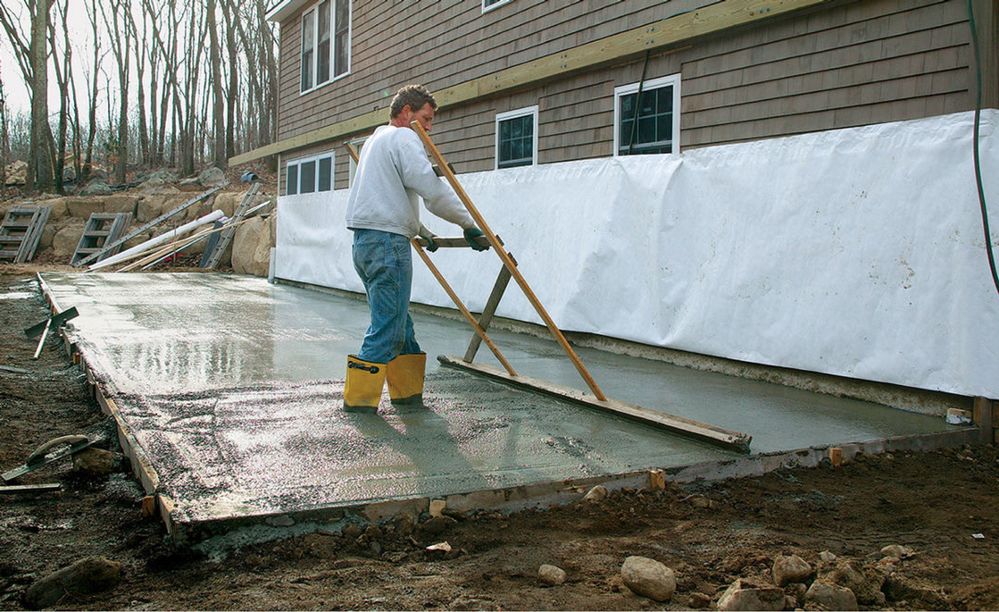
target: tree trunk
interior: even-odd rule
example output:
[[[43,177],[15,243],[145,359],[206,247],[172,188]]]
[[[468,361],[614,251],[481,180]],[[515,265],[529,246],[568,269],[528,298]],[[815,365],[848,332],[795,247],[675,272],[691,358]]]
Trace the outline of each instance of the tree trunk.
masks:
[[[227,160],[236,154],[235,148],[236,108],[239,97],[239,74],[240,68],[238,58],[237,42],[234,24],[236,9],[234,0],[221,0],[223,13],[225,21],[226,44],[228,55],[228,95],[226,101],[225,153]]]
[[[213,134],[212,143],[214,165],[221,169],[225,169],[227,165],[224,117],[225,111],[221,70],[221,52],[217,26],[216,11],[217,4],[216,0],[207,0],[207,8],[206,12],[207,26],[210,42],[211,86],[213,101]]]
[[[27,173],[26,190],[51,190],[53,183],[53,173],[50,144],[51,130],[48,121],[48,108],[47,93],[48,85],[47,54],[47,36],[49,13],[53,0],[36,0],[31,32],[30,56],[33,78],[30,84],[31,96],[31,154]]]

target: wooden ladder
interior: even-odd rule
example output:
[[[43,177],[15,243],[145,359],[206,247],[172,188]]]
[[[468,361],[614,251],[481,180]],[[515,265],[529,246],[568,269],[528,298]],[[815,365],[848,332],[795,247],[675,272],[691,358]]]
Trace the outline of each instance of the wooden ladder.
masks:
[[[226,222],[225,226],[221,231],[217,242],[206,262],[202,267],[206,269],[213,269],[217,267],[220,261],[233,237],[237,226],[249,210],[256,194],[260,188],[260,183],[254,183],[243,197],[235,211],[232,219]]]
[[[84,260],[96,254],[98,262],[118,252],[124,243],[119,241],[131,222],[132,218],[132,213],[92,213],[89,217],[70,263],[76,267]],[[105,245],[114,245],[109,248]]]
[[[38,206],[15,206],[8,211],[0,225],[0,260],[9,260],[15,263],[23,263],[32,259],[42,235],[42,231],[51,211],[51,207],[46,205]]]

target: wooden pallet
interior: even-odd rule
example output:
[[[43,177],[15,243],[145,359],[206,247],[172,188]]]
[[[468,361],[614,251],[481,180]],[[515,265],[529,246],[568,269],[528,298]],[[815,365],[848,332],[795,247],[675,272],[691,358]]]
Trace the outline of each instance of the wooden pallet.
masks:
[[[202,267],[206,269],[214,269],[219,263],[234,235],[236,227],[250,209],[250,207],[259,188],[259,183],[254,183],[243,197],[239,205],[236,209],[232,219],[226,222],[225,228],[221,230],[218,240],[203,266]]]
[[[92,213],[88,219],[82,235],[70,262],[74,266],[80,265],[80,262],[96,253],[98,262],[117,253],[123,244],[120,239],[132,221],[132,213]],[[105,245],[114,245],[109,248]]]
[[[42,231],[51,211],[51,207],[46,205],[39,206],[15,206],[8,211],[0,225],[0,260],[9,260],[15,263],[23,263],[32,259],[42,235]]]

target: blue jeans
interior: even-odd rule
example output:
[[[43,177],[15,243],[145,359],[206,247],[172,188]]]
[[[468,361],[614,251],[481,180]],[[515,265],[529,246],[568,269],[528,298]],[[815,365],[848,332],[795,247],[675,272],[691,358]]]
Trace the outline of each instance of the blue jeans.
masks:
[[[400,354],[420,353],[421,349],[415,338],[413,323],[408,311],[411,292],[412,274],[412,253],[409,239],[401,235],[376,230],[358,229],[354,231],[352,253],[354,266],[365,287],[371,320],[357,357],[365,361],[387,363]]]

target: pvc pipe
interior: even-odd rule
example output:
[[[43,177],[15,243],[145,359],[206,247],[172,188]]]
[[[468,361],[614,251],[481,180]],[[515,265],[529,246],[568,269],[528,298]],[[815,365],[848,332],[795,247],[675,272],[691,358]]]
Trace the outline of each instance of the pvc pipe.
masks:
[[[221,210],[216,210],[202,217],[140,244],[132,247],[113,256],[93,264],[88,267],[89,270],[96,270],[114,264],[127,258],[133,254],[143,252],[156,246],[170,241],[178,236],[185,234],[204,224],[214,222],[225,215]]]

